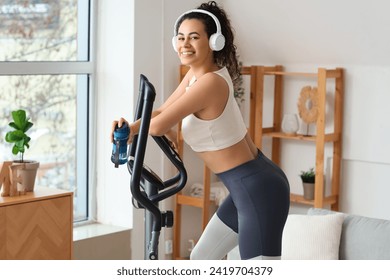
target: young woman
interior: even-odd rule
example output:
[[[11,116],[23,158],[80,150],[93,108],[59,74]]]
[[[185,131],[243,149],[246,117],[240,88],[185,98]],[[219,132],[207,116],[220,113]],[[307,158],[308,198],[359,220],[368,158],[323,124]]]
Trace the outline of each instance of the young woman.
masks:
[[[173,127],[182,120],[182,131],[184,139],[206,164],[220,179],[231,192],[210,221],[191,255],[191,259],[221,259],[238,244],[242,259],[280,258],[282,233],[289,209],[289,184],[282,170],[262,154],[257,148],[250,137],[235,99],[232,79],[236,80],[240,76],[236,54],[236,47],[233,42],[234,36],[228,19],[224,11],[215,2],[211,1],[200,5],[197,9],[186,12],[177,19],[175,26],[173,44],[181,63],[191,68],[178,87],[160,108],[153,112],[149,131],[150,135],[159,136],[165,135],[174,143],[176,138]],[[139,129],[139,121],[130,124],[129,144]],[[119,128],[126,120],[122,118],[113,122],[112,131],[118,123]]]

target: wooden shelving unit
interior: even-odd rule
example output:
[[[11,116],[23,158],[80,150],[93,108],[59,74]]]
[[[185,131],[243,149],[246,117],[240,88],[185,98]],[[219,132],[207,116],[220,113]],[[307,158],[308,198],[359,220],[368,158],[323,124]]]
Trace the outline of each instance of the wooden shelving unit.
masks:
[[[248,130],[257,147],[261,149],[264,137],[271,138],[272,145],[271,152],[271,159],[279,166],[282,157],[281,150],[281,140],[301,141],[310,145],[315,145],[315,165],[316,179],[314,200],[305,200],[302,195],[291,193],[290,198],[291,202],[312,206],[318,208],[330,206],[332,210],[338,210],[339,204],[340,177],[342,142],[343,96],[344,92],[343,69],[339,68],[333,69],[318,68],[315,73],[295,72],[286,72],[281,65],[274,66],[242,66],[241,74],[250,76],[250,100],[249,125]],[[307,78],[316,80],[319,97],[319,115],[316,122],[316,135],[287,135],[281,131],[281,126],[283,114],[283,77]],[[175,219],[173,247],[173,259],[183,259],[180,255],[181,223],[181,211],[184,204],[202,209],[202,230],[206,226],[209,218],[210,194],[210,170],[204,166],[203,174],[204,196],[200,198],[188,196],[181,193],[176,195]],[[273,110],[273,125],[269,127],[263,127],[263,101],[265,88],[264,81],[266,76],[274,76],[274,83],[273,94],[274,99]],[[326,106],[327,84],[329,79],[334,79],[334,115],[333,132],[325,134],[326,114],[325,116]],[[324,195],[324,160],[325,143],[331,143],[333,150],[332,174],[331,183],[331,194],[327,196]],[[183,139],[181,135],[181,130],[179,125],[178,132],[179,154],[183,157]],[[180,80],[184,77],[188,70],[186,66],[180,66]]]
[[[260,83],[255,109],[255,133],[254,137],[255,143],[261,150],[263,137],[270,137],[272,140],[272,154],[271,158],[276,164],[280,164],[281,156],[281,139],[312,142],[315,146],[315,171],[316,175],[314,200],[305,200],[302,195],[295,194],[291,194],[291,202],[300,203],[313,206],[317,208],[322,208],[326,205],[330,205],[332,210],[338,210],[339,204],[340,177],[342,142],[343,92],[344,94],[343,69],[339,68],[333,69],[318,68],[317,72],[311,73],[285,72],[282,66],[278,65],[273,67],[259,66],[256,69],[258,82]],[[319,98],[319,114],[316,123],[316,132],[314,136],[298,135],[291,136],[281,132],[281,126],[283,114],[283,76],[299,77],[303,77],[316,79]],[[263,127],[263,110],[264,80],[265,76],[274,76],[274,88],[273,127]],[[325,143],[333,143],[332,181],[331,179],[331,194],[325,198],[324,193],[324,155]],[[327,88],[327,81],[334,78],[334,120],[332,133],[325,133],[326,115],[326,102]]]
[[[186,205],[187,206],[197,207],[201,209],[202,213],[202,221],[201,225],[203,230],[206,226],[209,220],[210,214],[210,194],[211,172],[205,165],[203,168],[203,181],[204,193],[203,197],[194,197],[183,194],[182,192],[177,194],[175,200],[175,207],[174,214],[175,220],[173,232],[174,236],[173,241],[173,259],[184,259],[180,254],[181,226],[182,213],[182,206]],[[254,137],[255,109],[258,82],[257,84],[257,66],[243,66],[241,69],[241,74],[246,75],[250,77],[250,91],[249,96],[250,100],[249,117],[249,127],[248,129],[251,136]],[[183,151],[184,143],[181,131],[181,126],[179,123],[178,128],[178,150],[181,157],[183,157],[184,152]],[[179,82],[183,79],[189,68],[185,66],[181,65],[179,71]]]

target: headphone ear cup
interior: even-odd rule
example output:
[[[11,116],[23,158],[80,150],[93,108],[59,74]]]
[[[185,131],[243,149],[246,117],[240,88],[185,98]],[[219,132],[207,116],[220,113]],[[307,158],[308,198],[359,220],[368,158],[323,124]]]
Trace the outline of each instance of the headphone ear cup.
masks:
[[[219,51],[223,49],[225,45],[225,37],[220,33],[215,33],[211,35],[209,41],[210,48],[214,51]]]
[[[178,52],[177,45],[177,36],[173,36],[172,41],[173,48],[175,52]]]

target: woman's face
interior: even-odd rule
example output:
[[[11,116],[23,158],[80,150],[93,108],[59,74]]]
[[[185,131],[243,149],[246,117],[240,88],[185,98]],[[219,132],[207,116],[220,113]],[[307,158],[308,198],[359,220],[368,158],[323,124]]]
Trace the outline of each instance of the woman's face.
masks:
[[[209,61],[210,58],[213,62],[213,52],[209,46],[209,41],[207,33],[206,33],[204,24],[201,20],[195,19],[185,19],[181,24],[178,31],[177,40],[177,46],[178,54],[182,64],[187,65],[193,65],[202,64]]]

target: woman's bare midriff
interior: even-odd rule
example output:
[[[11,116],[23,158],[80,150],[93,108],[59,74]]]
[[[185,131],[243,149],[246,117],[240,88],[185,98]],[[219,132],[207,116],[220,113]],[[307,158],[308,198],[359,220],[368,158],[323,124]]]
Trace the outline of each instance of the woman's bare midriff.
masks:
[[[257,150],[249,146],[245,138],[236,144],[230,147],[221,150],[213,151],[201,152],[197,153],[199,157],[203,160],[207,167],[215,174],[223,172],[231,169],[244,163],[254,159],[257,155]]]

